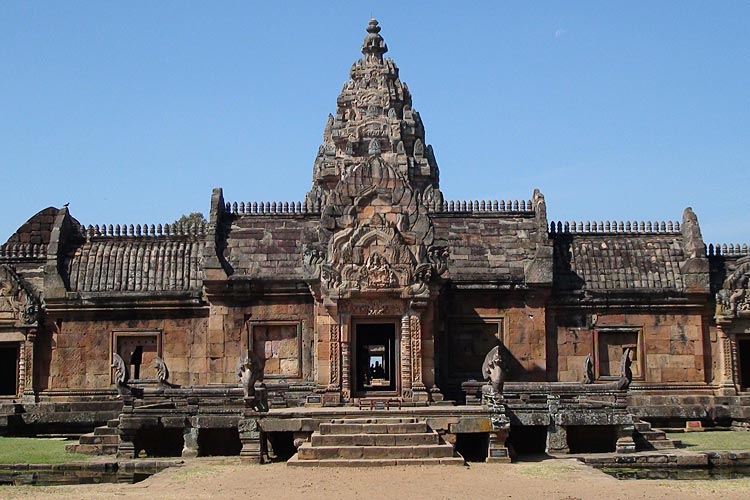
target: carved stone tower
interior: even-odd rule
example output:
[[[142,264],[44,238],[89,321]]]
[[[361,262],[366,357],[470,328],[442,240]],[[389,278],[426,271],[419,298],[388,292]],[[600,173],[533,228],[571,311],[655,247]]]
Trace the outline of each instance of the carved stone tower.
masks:
[[[336,116],[329,115],[324,134],[324,141],[319,150],[314,165],[312,189],[307,198],[325,204],[327,194],[352,167],[368,157],[376,156],[392,166],[407,179],[411,188],[428,198],[439,197],[439,171],[433,153],[432,147],[425,144],[425,132],[419,113],[413,110],[411,95],[406,84],[399,79],[399,71],[393,60],[382,57],[388,50],[377,21],[372,19],[369,23],[362,47],[363,58],[354,63],[350,71],[350,80],[344,85],[338,98]]]
[[[422,317],[436,295],[437,283],[446,269],[447,250],[436,243],[428,209],[442,203],[438,170],[431,147],[424,145],[424,129],[418,113],[412,110],[409,89],[400,81],[396,64],[382,56],[388,50],[376,21],[371,19],[362,48],[363,57],[352,66],[349,80],[338,97],[336,117],[329,116],[321,146],[314,165],[313,184],[307,203],[322,206],[318,242],[305,247],[305,278],[319,301],[318,329],[330,328],[329,335],[320,335],[319,352],[329,353],[329,364],[318,372],[329,373],[328,394],[338,394],[344,402],[354,394],[367,395],[377,391],[361,381],[366,363],[364,351],[382,350],[391,353],[383,359],[394,369],[387,378],[390,392],[404,398],[426,401],[435,376],[423,377],[423,356],[433,357],[431,339],[427,354],[422,348],[422,339],[433,335],[421,327]],[[373,328],[380,324],[379,333],[368,334]],[[369,330],[357,326],[368,323]]]

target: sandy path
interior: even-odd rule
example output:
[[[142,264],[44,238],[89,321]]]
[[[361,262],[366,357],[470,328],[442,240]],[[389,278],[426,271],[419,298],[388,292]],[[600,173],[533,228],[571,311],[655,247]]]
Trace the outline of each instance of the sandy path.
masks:
[[[682,500],[717,497],[723,500],[750,498],[750,479],[715,481],[619,481],[572,460],[549,460],[544,462],[507,465],[472,464],[468,467],[441,466],[423,467],[395,467],[364,469],[293,468],[280,464],[253,466],[241,464],[234,460],[195,459],[181,468],[169,469],[136,485],[109,484],[105,485],[49,487],[0,487],[0,499],[97,499],[157,500],[164,499],[189,500],[233,499],[237,498],[326,500],[347,499],[411,499],[418,498],[441,499],[500,499],[513,498],[555,500],[594,499],[659,499]]]

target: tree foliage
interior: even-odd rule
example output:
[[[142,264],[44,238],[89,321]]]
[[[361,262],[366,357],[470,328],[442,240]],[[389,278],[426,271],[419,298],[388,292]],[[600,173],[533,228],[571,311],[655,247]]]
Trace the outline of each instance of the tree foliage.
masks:
[[[187,215],[182,215],[179,219],[174,222],[175,225],[179,225],[182,224],[189,227],[195,224],[205,223],[207,222],[203,214],[199,212],[194,212]]]

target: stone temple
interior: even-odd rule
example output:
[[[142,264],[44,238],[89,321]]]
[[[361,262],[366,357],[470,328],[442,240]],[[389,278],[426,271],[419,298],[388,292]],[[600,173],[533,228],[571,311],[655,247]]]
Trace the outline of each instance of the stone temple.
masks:
[[[363,58],[355,62],[323,130],[323,141],[314,159],[311,190],[296,202],[229,202],[214,188],[208,224],[83,225],[66,208],[45,208],[25,222],[0,249],[0,430],[6,434],[81,434],[78,451],[129,456],[238,454],[250,461],[288,457],[291,464],[388,463],[461,463],[466,456],[502,462],[522,452],[630,451],[674,446],[652,426],[750,426],[750,254],[746,245],[705,245],[695,213],[687,207],[680,221],[555,222],[548,220],[544,196],[536,189],[528,200],[447,201],[440,191],[438,163],[409,90],[391,59],[377,22],[371,20],[362,47]]]

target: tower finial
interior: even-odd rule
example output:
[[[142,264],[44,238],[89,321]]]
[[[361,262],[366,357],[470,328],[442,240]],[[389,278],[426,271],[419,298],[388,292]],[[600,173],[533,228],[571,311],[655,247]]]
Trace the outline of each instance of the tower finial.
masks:
[[[388,48],[382,37],[379,33],[381,30],[377,20],[373,18],[369,22],[366,30],[368,33],[363,41],[362,52],[365,56],[365,62],[382,62],[383,58],[383,54],[387,52]]]

